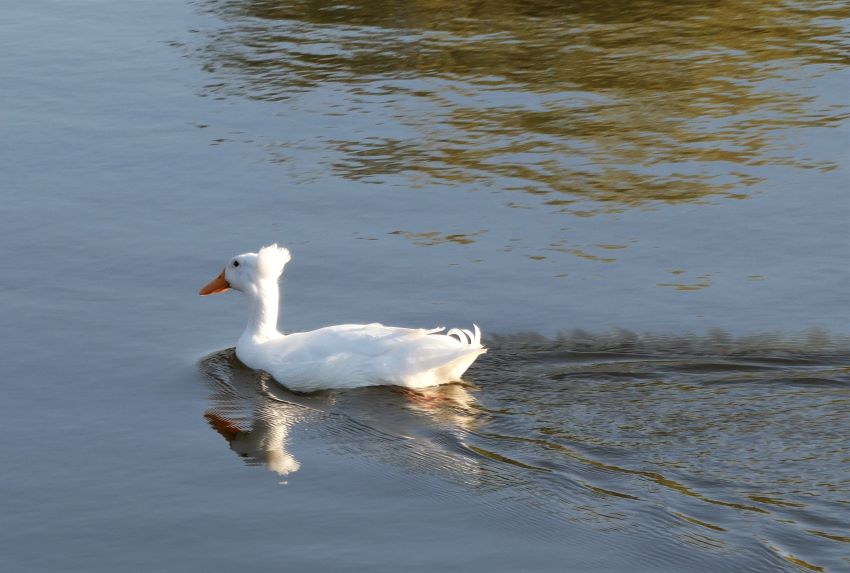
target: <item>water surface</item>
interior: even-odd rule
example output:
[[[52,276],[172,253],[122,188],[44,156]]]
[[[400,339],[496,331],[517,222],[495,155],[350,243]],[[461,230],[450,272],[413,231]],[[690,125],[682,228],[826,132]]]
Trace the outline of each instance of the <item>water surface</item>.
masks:
[[[841,571],[850,567],[848,449],[850,200],[847,196],[849,10],[843,2],[491,2],[314,2],[228,1],[118,3],[99,1],[3,5],[0,59],[2,228],[4,377],[3,510],[0,554],[14,571],[244,570],[742,571]],[[295,257],[287,269],[281,327],[290,332],[343,322],[378,321],[406,326],[482,326],[491,349],[459,384],[413,393],[387,387],[301,396],[238,363],[229,351],[241,331],[244,309],[234,293],[201,300],[196,293],[231,256],[276,240],[290,246]]]

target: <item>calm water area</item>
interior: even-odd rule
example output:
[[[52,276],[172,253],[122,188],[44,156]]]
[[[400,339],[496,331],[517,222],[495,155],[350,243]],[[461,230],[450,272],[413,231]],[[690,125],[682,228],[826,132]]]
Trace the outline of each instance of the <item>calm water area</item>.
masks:
[[[736,2],[439,1],[48,0],[0,3],[0,252],[3,320],[0,569],[19,572],[212,571],[850,571],[850,5],[842,1],[743,0]],[[234,255],[273,241],[293,250],[283,281],[282,330],[297,331],[353,321],[424,327],[481,325],[489,349],[458,383],[416,392],[386,387],[299,395],[239,362],[232,350],[246,320],[238,292],[202,299],[196,293]]]

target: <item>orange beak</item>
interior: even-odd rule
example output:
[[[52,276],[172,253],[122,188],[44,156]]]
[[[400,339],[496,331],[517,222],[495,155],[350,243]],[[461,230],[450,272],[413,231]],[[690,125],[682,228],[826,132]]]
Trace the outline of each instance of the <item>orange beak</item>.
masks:
[[[198,292],[202,296],[224,292],[230,289],[230,285],[225,278],[225,271],[223,270],[216,278],[211,281]]]

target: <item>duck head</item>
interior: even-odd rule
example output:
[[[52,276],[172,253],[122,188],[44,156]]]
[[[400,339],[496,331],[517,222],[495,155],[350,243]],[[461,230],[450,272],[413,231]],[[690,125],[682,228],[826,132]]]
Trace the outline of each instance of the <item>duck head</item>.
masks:
[[[276,244],[272,244],[261,249],[256,253],[246,253],[235,256],[226,265],[220,274],[201,289],[198,293],[203,296],[224,292],[231,288],[243,292],[256,292],[261,284],[271,281],[276,283],[282,273],[285,266],[291,259],[289,250]]]

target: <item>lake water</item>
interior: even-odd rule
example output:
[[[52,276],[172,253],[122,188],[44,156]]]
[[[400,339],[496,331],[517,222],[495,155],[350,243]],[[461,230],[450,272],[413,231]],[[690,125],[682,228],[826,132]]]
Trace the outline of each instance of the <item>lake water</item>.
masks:
[[[0,91],[3,299],[3,464],[0,557],[13,571],[835,571],[850,570],[850,178],[850,7],[839,1],[660,2],[283,2],[236,0],[119,2],[48,1],[0,4]],[[297,395],[237,362],[231,350],[244,325],[243,302],[234,293],[201,300],[196,293],[231,256],[274,241],[290,246],[281,327],[289,332],[337,323],[378,321],[401,326],[481,326],[490,349],[460,383],[418,392],[389,388]]]

